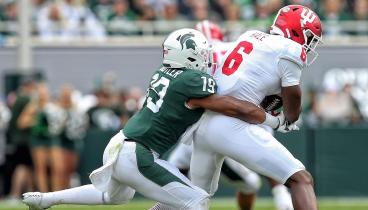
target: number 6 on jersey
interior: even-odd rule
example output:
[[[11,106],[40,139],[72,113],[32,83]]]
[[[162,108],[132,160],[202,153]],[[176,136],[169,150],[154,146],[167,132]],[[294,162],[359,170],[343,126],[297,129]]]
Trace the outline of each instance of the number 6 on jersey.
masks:
[[[222,68],[222,73],[228,76],[234,73],[238,69],[240,65],[243,61],[243,56],[244,56],[251,53],[253,49],[253,44],[247,41],[241,41],[235,48],[228,56],[225,61]]]

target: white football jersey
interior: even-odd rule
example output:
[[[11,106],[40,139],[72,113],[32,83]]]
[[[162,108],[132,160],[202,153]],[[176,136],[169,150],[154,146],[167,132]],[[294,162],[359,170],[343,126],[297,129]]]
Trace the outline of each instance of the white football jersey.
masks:
[[[235,42],[225,42],[217,41],[211,43],[213,48],[213,60],[214,66],[213,64],[212,68],[209,68],[207,73],[211,75],[214,75],[217,69],[218,69],[222,62],[225,55],[229,49],[233,49]]]
[[[218,93],[222,95],[229,95],[239,99],[249,101],[259,105],[266,95],[281,94],[281,87],[297,85],[300,83],[301,70],[306,66],[306,55],[305,51],[301,45],[291,40],[278,35],[271,35],[258,31],[252,30],[241,35],[232,48],[228,50],[221,64],[214,74],[218,87]]]

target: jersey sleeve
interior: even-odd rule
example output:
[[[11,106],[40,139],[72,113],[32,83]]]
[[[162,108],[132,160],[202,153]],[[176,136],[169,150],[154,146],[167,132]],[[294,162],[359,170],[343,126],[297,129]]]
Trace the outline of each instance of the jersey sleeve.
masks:
[[[294,62],[291,61],[286,59],[280,59],[279,63],[278,64],[278,68],[280,73],[281,79],[281,86],[284,87],[292,86],[301,84],[300,83],[301,71],[302,71],[301,67]]]
[[[196,73],[192,73],[185,79],[184,83],[184,87],[185,93],[188,97],[189,98],[201,98],[209,96],[216,93],[217,87],[217,85],[213,77],[205,73],[199,72],[194,72]]]
[[[283,51],[281,54],[280,58],[283,59],[289,60],[297,64],[302,68],[306,67],[306,61],[307,57],[305,49],[299,44],[291,40],[289,41],[288,39],[288,43],[286,43]]]

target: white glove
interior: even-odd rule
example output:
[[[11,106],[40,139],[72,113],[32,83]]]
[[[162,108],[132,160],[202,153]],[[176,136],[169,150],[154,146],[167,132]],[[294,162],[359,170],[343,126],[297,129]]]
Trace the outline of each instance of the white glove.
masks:
[[[283,133],[287,133],[291,131],[298,130],[299,130],[299,128],[295,123],[291,123],[291,125],[285,118],[285,116],[283,112],[281,112],[277,117],[279,121],[279,126],[274,130],[278,130],[276,131]]]

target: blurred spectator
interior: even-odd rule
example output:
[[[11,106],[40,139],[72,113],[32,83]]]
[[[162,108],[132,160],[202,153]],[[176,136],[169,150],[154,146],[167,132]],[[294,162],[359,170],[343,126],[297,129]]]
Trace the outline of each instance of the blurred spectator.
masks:
[[[4,31],[1,31],[3,35],[16,35],[17,29],[17,23],[16,23],[18,16],[18,12],[16,2],[15,0],[8,0],[3,3],[3,9],[1,17],[0,16],[1,21],[7,21],[5,25]]]
[[[325,21],[324,29],[324,33],[328,36],[337,36],[341,34],[342,34],[341,26],[339,25],[338,21],[340,20],[344,20],[348,19],[345,13],[344,12],[344,8],[346,5],[346,1],[344,0],[323,0],[322,3],[322,11],[320,12],[320,16],[321,20]]]
[[[354,7],[354,11],[353,15],[355,20],[368,20],[368,1],[366,0],[355,0]]]
[[[353,8],[353,13],[352,15],[354,20],[363,21],[368,21],[368,0],[355,0]],[[349,33],[349,34],[354,35],[361,35],[365,36],[368,35],[368,24],[365,22],[358,22],[355,24],[355,30]]]
[[[166,20],[170,21],[175,20],[182,20],[187,19],[187,16],[181,14],[180,15],[177,1],[173,0],[166,0],[168,1],[163,1],[165,2],[160,9],[160,13],[156,11],[157,17],[157,19],[162,20]]]
[[[125,105],[126,109],[130,115],[132,115],[141,108],[144,102],[145,98],[142,91],[139,87],[131,87],[128,91],[127,95],[126,96]]]
[[[105,31],[102,25],[97,19],[90,9],[83,4],[79,3],[75,0],[64,0],[63,2],[57,3],[46,4],[40,11],[37,17],[37,25],[38,31],[40,35],[44,40],[49,41],[58,38],[62,40],[69,40],[72,38],[80,37],[87,38],[92,38],[96,40],[102,40],[105,35]]]
[[[164,5],[164,7],[163,12],[158,15],[158,20],[155,25],[155,29],[156,29],[155,33],[158,34],[162,34],[164,35],[170,33],[173,29],[173,27],[166,21],[177,21],[186,20],[188,17],[182,14],[180,14],[178,10],[179,10],[178,5],[176,2],[172,1],[169,3]]]
[[[178,3],[178,11],[179,13],[187,16],[187,15],[191,13],[191,2],[194,0],[180,0],[176,3]]]
[[[117,111],[115,112],[119,115],[120,119],[121,126],[124,127],[124,126],[128,120],[134,113],[135,112],[128,112],[125,106],[127,98],[127,94],[125,90],[121,90],[121,91],[113,96],[114,98],[112,104],[113,109]]]
[[[191,19],[194,20],[200,21],[204,20],[209,19],[209,4],[207,0],[194,0],[196,1],[192,1],[191,8],[192,12],[191,15]]]
[[[323,0],[322,3],[322,13],[319,17],[323,20],[331,21],[336,20],[343,20],[348,18],[344,12],[344,9],[346,5],[346,1],[344,0]]]
[[[229,6],[225,8],[225,16],[227,21],[236,21],[240,20],[240,7],[238,5],[234,4],[230,4]]]
[[[239,4],[240,14],[241,19],[250,20],[254,19],[256,14],[255,13],[255,7],[253,3],[253,0],[235,0],[235,1],[238,6]]]
[[[120,122],[119,113],[115,110],[112,108],[111,99],[111,93],[105,90],[102,90],[102,89],[95,92],[95,96],[97,97],[97,104],[89,109],[87,112],[89,119],[89,126],[92,128],[97,128],[103,130],[109,130],[118,129],[120,126]]]
[[[0,102],[0,167],[5,161],[5,131],[7,128],[10,117],[11,116],[10,111],[6,105],[1,101]]]
[[[91,8],[96,15],[100,21],[105,22],[109,20],[109,18],[113,11],[112,10],[112,0],[98,0],[92,4],[91,7]]]
[[[149,4],[148,5],[146,0],[131,0],[131,7],[136,14],[138,15],[138,19],[141,20],[154,20],[156,17],[156,15],[154,10]]]
[[[16,1],[12,0],[7,0],[9,1],[5,1],[5,6],[3,20],[10,21],[17,21],[18,13],[17,8]]]
[[[305,118],[304,118],[308,126],[315,127],[319,124],[319,119],[317,115],[317,93],[314,89],[310,89],[309,91],[308,89],[306,96],[306,100],[303,101],[303,114],[305,114]]]
[[[32,0],[32,20],[36,21],[37,20],[37,16],[40,12],[41,10],[47,2],[47,0]]]
[[[319,95],[317,101],[315,110],[316,114],[320,119],[323,124],[335,124],[346,125],[350,123],[356,123],[362,120],[353,98],[351,94],[351,85],[346,85],[342,88],[332,80],[326,78],[324,82],[325,91]]]
[[[226,20],[226,9],[233,4],[233,1],[231,0],[214,0],[211,5],[211,9],[218,14],[221,19],[222,20]]]
[[[4,177],[6,173],[5,172],[6,150],[6,142],[5,135],[9,120],[10,120],[10,111],[6,105],[1,101],[0,102],[0,196],[1,198],[4,193]]]
[[[11,116],[7,132],[8,141],[9,147],[7,148],[12,149],[9,161],[14,165],[14,171],[12,177],[11,184],[10,197],[14,199],[19,199],[23,191],[24,190],[29,191],[33,189],[33,181],[32,170],[33,166],[29,144],[31,130],[30,127],[23,127],[19,126],[19,119],[34,94],[37,84],[32,80],[28,78],[24,78],[21,82],[16,98],[15,102],[11,108]]]
[[[316,1],[318,0],[291,0],[287,1],[287,4],[292,4],[303,5],[308,7],[314,10],[316,5]]]
[[[155,16],[159,18],[162,17],[165,11],[165,8],[169,5],[173,6],[175,5],[176,7],[176,0],[145,0],[146,4],[153,9]]]
[[[73,101],[72,96],[74,91],[72,87],[68,86],[63,86],[60,91],[58,99],[58,111],[55,129],[55,131],[58,135],[57,142],[58,140],[58,145],[61,149],[60,153],[54,153],[52,158],[61,163],[59,174],[61,182],[59,186],[60,189],[65,189],[70,187],[70,181],[73,174],[75,173],[78,162],[78,157],[83,145],[82,144],[82,140],[85,135],[86,130],[87,126],[87,120],[85,114],[79,110],[78,110]]]
[[[281,0],[256,0],[256,17],[259,19],[269,19],[269,20],[273,19],[274,14],[280,9],[283,5]]]
[[[31,128],[31,136],[30,140],[31,146],[32,157],[35,169],[35,175],[36,185],[39,191],[44,192],[50,191],[49,186],[53,189],[57,189],[60,182],[60,176],[57,174],[60,170],[60,160],[55,160],[51,158],[51,154],[57,149],[55,140],[50,128],[54,125],[50,124],[52,115],[56,112],[55,106],[50,102],[49,95],[49,91],[47,85],[44,83],[39,83],[37,90],[37,94],[27,106],[20,116],[18,122],[19,127],[24,129]],[[51,184],[47,173],[49,165],[51,169]]]
[[[137,15],[131,10],[129,8],[129,2],[126,0],[116,0],[113,5],[112,12],[108,19],[110,21],[109,28],[109,32],[114,35],[118,34],[122,35],[127,34],[136,34],[138,33],[138,29],[136,25],[136,23],[132,22],[132,21],[137,19]]]
[[[341,27],[340,20],[368,20],[367,0],[255,0],[254,0],[32,0],[33,6],[33,18],[36,22],[37,31],[43,39],[48,40],[60,39],[66,41],[76,37],[91,38],[97,40],[103,40],[105,36],[105,26],[111,35],[166,34],[174,28],[162,20],[200,20],[209,19],[217,21],[262,20],[261,25],[256,24],[259,29],[264,30],[263,23],[268,25],[268,21],[272,21],[275,14],[281,7],[290,4],[300,4],[317,10],[321,18],[325,21],[324,28],[327,36],[334,36],[347,34],[356,35],[366,35],[368,30],[367,24],[363,22],[347,27]],[[15,21],[17,17],[16,0],[6,0],[0,3],[0,20]],[[14,35],[17,23],[5,23],[5,35]],[[231,24],[230,31],[236,31],[240,24]],[[154,24],[138,21],[151,21],[160,20]],[[87,6],[84,1],[89,2]]]
[[[164,7],[163,11],[162,15],[163,14],[161,18],[165,19],[166,20],[181,20],[186,18],[181,15],[179,15],[178,11],[178,7],[176,3],[169,3],[171,4],[166,4]]]

